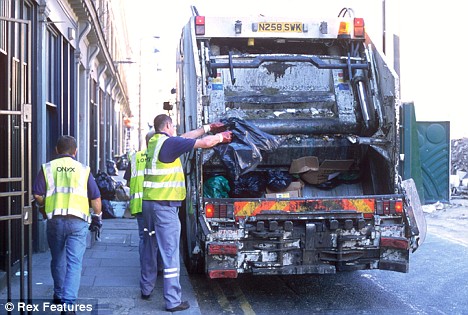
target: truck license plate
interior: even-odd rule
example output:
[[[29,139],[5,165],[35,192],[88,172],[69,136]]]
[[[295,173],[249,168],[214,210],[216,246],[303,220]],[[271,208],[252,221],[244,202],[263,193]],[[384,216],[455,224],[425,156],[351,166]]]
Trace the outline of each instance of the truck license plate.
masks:
[[[259,22],[258,25],[258,31],[261,32],[295,32],[302,33],[303,31],[303,23],[299,22]]]

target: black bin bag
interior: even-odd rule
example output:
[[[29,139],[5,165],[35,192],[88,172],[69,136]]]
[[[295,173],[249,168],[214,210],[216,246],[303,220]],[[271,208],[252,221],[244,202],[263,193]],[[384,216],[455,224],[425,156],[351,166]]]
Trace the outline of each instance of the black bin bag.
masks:
[[[107,174],[113,176],[117,176],[118,174],[118,170],[115,161],[111,160],[107,160],[106,162]]]
[[[286,172],[279,170],[268,170],[267,173],[267,188],[274,192],[278,192],[282,191],[288,187],[291,184],[292,180],[292,176],[287,172]]]
[[[229,194],[231,198],[258,198],[263,196],[266,187],[267,181],[262,172],[251,172],[241,176],[235,180],[230,183],[232,187],[230,194]]]
[[[116,218],[112,204],[111,205],[110,200],[104,199],[101,200],[102,208],[102,218],[105,219]]]
[[[281,143],[281,139],[277,137],[264,132],[253,124],[236,117],[233,117],[221,120],[228,128],[232,133],[232,143],[218,145],[213,148],[225,165],[230,178],[236,180],[241,176],[255,169],[262,160],[262,152],[271,152],[278,148]]]
[[[231,142],[231,143],[214,147],[214,151],[218,153],[226,168],[229,178],[234,179],[238,179],[241,175],[245,174],[254,169],[262,160],[260,151],[254,146],[253,146],[235,141]]]
[[[101,198],[104,199],[113,200],[115,196],[115,191],[117,186],[117,182],[108,174],[99,170],[97,174],[95,176],[95,180],[101,194]]]

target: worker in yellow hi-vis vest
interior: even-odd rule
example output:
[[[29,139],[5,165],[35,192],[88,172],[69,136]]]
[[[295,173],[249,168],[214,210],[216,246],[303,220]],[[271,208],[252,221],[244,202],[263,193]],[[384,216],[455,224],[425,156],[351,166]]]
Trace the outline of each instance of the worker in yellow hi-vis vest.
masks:
[[[45,206],[45,213],[47,220],[47,238],[52,258],[50,266],[54,283],[53,300],[54,304],[62,304],[66,307],[65,312],[74,312],[80,284],[83,256],[85,252],[88,229],[96,225],[99,230],[102,224],[101,197],[99,189],[89,167],[76,160],[77,146],[75,138],[71,136],[61,136],[58,140],[56,147],[57,157],[49,162],[43,165],[34,182],[32,192],[39,207]],[[90,205],[94,211],[90,213]]]
[[[144,240],[144,247],[149,247],[160,251],[163,268],[163,293],[167,311],[174,312],[188,309],[191,305],[186,301],[182,301],[181,287],[179,279],[180,273],[179,249],[181,226],[178,214],[178,210],[186,196],[185,178],[180,156],[185,153],[198,148],[210,148],[220,143],[229,143],[231,139],[231,131],[222,131],[228,128],[221,123],[213,123],[188,132],[180,136],[174,136],[175,130],[172,120],[168,115],[162,114],[155,117],[154,122],[155,135],[148,142],[147,160],[144,178],[143,201],[142,207],[145,227],[149,230]],[[153,273],[147,285],[141,287],[142,299],[148,299],[153,289],[157,273]],[[196,139],[209,132],[216,133]]]
[[[129,157],[129,163],[123,177],[126,181],[127,185],[130,189],[130,202],[129,207],[131,215],[136,217],[139,233],[139,249],[141,280],[143,287],[147,282],[152,281],[148,275],[151,275],[157,271],[157,261],[156,252],[148,247],[147,248],[143,248],[144,229],[142,211],[143,185],[144,177],[144,173],[147,157],[147,149],[131,153]],[[146,145],[154,134],[154,128],[146,136]]]

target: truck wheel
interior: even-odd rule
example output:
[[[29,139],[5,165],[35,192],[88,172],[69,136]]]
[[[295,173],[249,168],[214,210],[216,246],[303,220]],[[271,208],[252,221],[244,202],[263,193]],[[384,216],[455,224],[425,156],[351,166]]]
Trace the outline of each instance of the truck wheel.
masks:
[[[204,273],[204,261],[201,253],[193,253],[197,245],[197,241],[198,221],[196,213],[196,208],[192,202],[192,190],[189,181],[187,181],[187,199],[183,203],[180,210],[180,217],[182,230],[181,233],[182,256],[186,267],[189,274],[200,274]]]

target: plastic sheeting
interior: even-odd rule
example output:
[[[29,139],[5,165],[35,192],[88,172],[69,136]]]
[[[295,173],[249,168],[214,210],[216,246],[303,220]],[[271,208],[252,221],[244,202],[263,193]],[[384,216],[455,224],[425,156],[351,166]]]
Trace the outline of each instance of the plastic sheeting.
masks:
[[[229,197],[230,187],[227,179],[223,176],[214,176],[205,181],[204,185],[203,186],[203,194],[205,198],[227,198]]]
[[[255,169],[262,160],[262,152],[273,152],[281,143],[281,139],[277,137],[264,132],[254,125],[244,120],[234,117],[221,120],[224,124],[228,126],[228,130],[232,131],[233,139],[231,143],[218,145],[213,148],[221,158],[227,169],[229,177],[236,180],[241,176]]]

